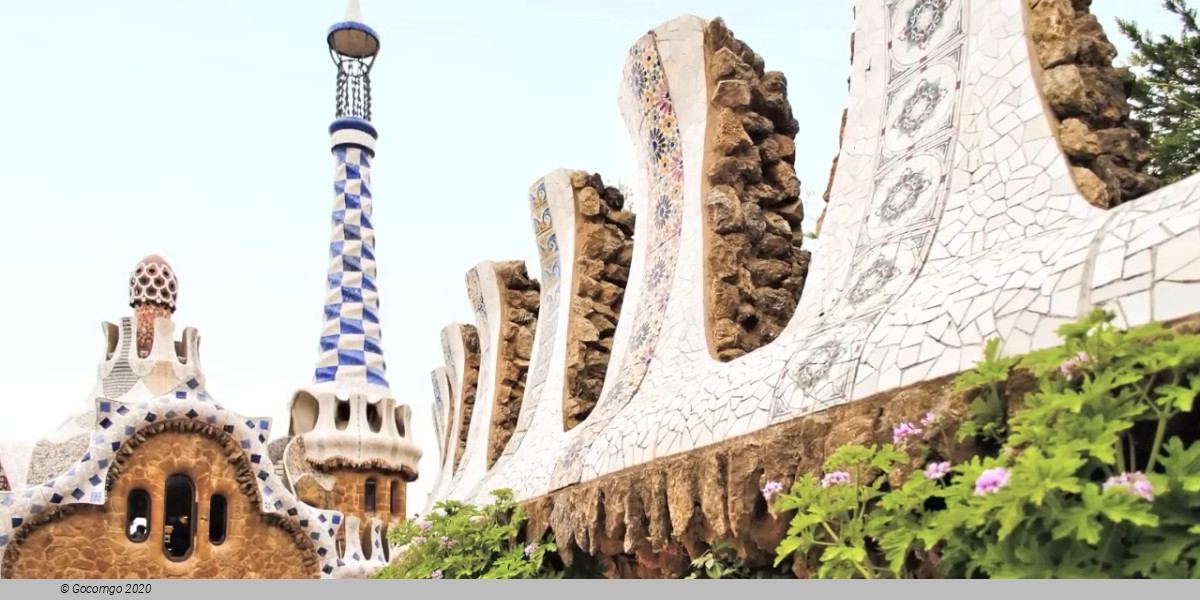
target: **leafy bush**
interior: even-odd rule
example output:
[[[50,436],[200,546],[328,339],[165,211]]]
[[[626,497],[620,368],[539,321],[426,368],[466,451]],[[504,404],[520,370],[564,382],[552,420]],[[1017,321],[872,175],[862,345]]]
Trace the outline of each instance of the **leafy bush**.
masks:
[[[957,465],[933,461],[893,490],[887,483],[898,468],[926,455],[901,451],[895,445],[843,447],[828,458],[822,479],[806,474],[785,493],[777,481],[762,490],[776,511],[795,511],[787,537],[778,545],[776,565],[791,557],[813,567],[817,578],[908,578],[912,577],[995,578],[1200,578],[1200,446],[1193,403],[1200,390],[1200,336],[1176,334],[1156,324],[1124,332],[1110,325],[1114,315],[1098,309],[1076,323],[1059,328],[1065,344],[1016,359],[1000,359],[997,342],[991,341],[979,369],[959,376],[959,385],[977,391],[967,432],[1005,445],[995,456],[978,456]],[[1036,376],[1039,387],[1024,399],[1025,408],[1007,416],[1002,409],[1002,387],[1014,367]],[[895,427],[897,445],[911,438],[923,428],[906,422]],[[927,429],[938,416],[929,414],[921,425]]]
[[[392,563],[374,574],[372,578],[393,579],[529,579],[560,578],[563,574],[551,564],[557,548],[552,540],[525,540],[522,534],[522,527],[527,518],[524,508],[514,502],[511,490],[492,491],[493,503],[482,507],[453,501],[441,501],[424,519],[411,519],[390,529],[387,537],[394,543],[407,546]]]

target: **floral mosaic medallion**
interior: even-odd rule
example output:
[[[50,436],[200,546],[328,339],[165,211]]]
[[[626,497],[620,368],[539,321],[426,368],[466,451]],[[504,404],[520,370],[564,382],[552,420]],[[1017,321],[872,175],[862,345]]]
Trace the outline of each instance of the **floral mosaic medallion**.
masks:
[[[888,8],[888,24],[889,40],[887,46],[889,60],[887,64],[888,80],[893,81],[931,61],[931,57],[936,56],[948,47],[961,44],[963,38],[966,11],[971,2],[967,0],[893,0]]]
[[[927,80],[922,80],[910,96],[904,101],[901,111],[894,121],[892,126],[907,136],[912,137],[928,122],[935,112],[939,103],[946,97],[947,92],[937,81]]]
[[[514,455],[524,442],[524,437],[537,413],[543,389],[548,380],[553,345],[557,339],[558,323],[557,313],[561,296],[561,259],[548,204],[547,190],[544,180],[539,180],[530,188],[529,197],[535,233],[538,237],[543,276],[539,314],[548,316],[539,320],[535,337],[537,344],[533,354],[524,400],[513,435],[503,451],[500,460],[507,462],[507,457]],[[500,467],[499,461],[493,470]]]
[[[914,208],[922,194],[929,189],[933,182],[924,170],[913,170],[910,166],[905,168],[899,179],[888,188],[883,201],[875,210],[875,214],[884,224],[893,224],[902,216]]]
[[[943,24],[946,17],[946,12],[950,4],[949,0],[917,0],[908,9],[904,24],[899,37],[900,41],[906,42],[910,47],[914,46],[923,50],[927,48],[933,36]]]
[[[773,388],[771,412],[771,422],[785,420],[845,402],[851,389],[858,352],[874,314],[869,314],[831,327],[815,333],[788,361]]]
[[[960,71],[962,52],[957,50],[945,55],[936,62],[930,64],[914,77],[900,82],[888,93],[884,118],[880,132],[883,138],[879,167],[887,169],[894,159],[908,156],[914,149],[937,139],[952,135],[957,115],[957,106],[960,100]]]
[[[846,297],[849,303],[856,306],[862,304],[871,297],[880,293],[885,285],[893,278],[900,274],[900,270],[896,267],[895,260],[882,256],[878,256],[865,271],[859,274],[853,285],[848,291]]]
[[[552,480],[552,489],[578,482],[583,472],[583,461],[599,432],[632,399],[647,371],[661,328],[663,315],[670,293],[678,260],[682,213],[684,165],[678,120],[654,35],[650,33],[642,37],[629,51],[623,79],[622,112],[636,139],[642,140],[638,160],[648,186],[651,215],[650,239],[639,245],[645,257],[643,265],[647,274],[645,284],[639,289],[632,320],[629,343],[620,359],[621,365],[613,386],[608,389],[584,424],[574,430],[574,438],[557,464]]]
[[[841,357],[845,350],[841,340],[834,338],[827,340],[811,352],[806,362],[799,365],[788,373],[797,384],[806,389],[811,389],[818,383],[826,379],[833,364]]]

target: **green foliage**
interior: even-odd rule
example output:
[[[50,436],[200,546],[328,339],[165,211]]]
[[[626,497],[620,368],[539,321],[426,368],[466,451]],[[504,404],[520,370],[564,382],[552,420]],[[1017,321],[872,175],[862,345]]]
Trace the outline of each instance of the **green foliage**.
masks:
[[[485,506],[478,506],[452,501],[439,502],[429,515],[419,520],[409,520],[390,529],[387,537],[394,543],[407,546],[407,550],[394,562],[374,574],[372,578],[389,579],[528,579],[559,578],[563,575],[548,563],[557,548],[552,540],[526,541],[522,534],[522,527],[527,518],[524,509],[514,501],[511,490],[492,491],[493,502]]]
[[[906,454],[891,447],[846,446],[827,461],[824,485],[809,473],[773,501],[776,511],[795,511],[788,534],[777,549],[777,563],[790,557],[815,567],[816,577],[1087,578],[1200,578],[1200,443],[1196,443],[1194,400],[1200,392],[1200,335],[1178,335],[1156,324],[1123,331],[1112,326],[1113,314],[1097,309],[1079,321],[1060,328],[1063,345],[1015,359],[999,359],[998,345],[992,340],[978,369],[958,378],[959,387],[976,392],[972,433],[1007,445],[998,456],[978,456],[957,465],[937,464],[912,474],[896,489],[882,485],[898,466],[917,462],[925,453]],[[1005,422],[996,413],[1004,382],[1014,367],[1034,374],[1039,387],[1025,398],[1025,407]]]
[[[691,562],[691,573],[684,579],[764,579],[793,578],[795,577],[781,571],[759,568],[752,568],[746,565],[736,549],[727,542],[718,540],[712,547],[698,558]]]
[[[1151,131],[1150,142],[1151,152],[1150,171],[1170,183],[1200,170],[1200,33],[1195,10],[1190,8],[1185,0],[1163,0],[1163,7],[1181,20],[1181,30],[1178,37],[1163,35],[1156,36],[1139,28],[1136,22],[1118,19],[1118,26],[1135,48],[1130,62],[1143,73],[1136,80],[1130,99],[1135,117],[1148,123]]]
[[[962,439],[978,436],[993,441],[1002,440],[1006,432],[1006,422],[1007,408],[1004,398],[1005,384],[1019,358],[1001,358],[1001,345],[998,337],[986,340],[983,361],[978,364],[976,369],[960,375],[954,382],[959,391],[975,390],[976,396],[969,405],[972,418],[961,425],[958,436]]]
[[[745,579],[751,577],[751,573],[733,547],[727,543],[718,540],[713,547],[691,563],[692,573],[685,579]]]

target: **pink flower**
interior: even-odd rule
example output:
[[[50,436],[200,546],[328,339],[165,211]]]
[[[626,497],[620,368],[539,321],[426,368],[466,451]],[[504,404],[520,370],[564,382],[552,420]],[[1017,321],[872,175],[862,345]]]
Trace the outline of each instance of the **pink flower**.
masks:
[[[996,467],[983,472],[976,481],[975,486],[975,495],[982,496],[990,493],[994,493],[1007,486],[1009,482],[1010,476],[1008,469],[1001,467]]]
[[[930,463],[924,471],[926,478],[931,479],[939,479],[949,473],[951,466],[949,462]]]
[[[773,497],[784,490],[784,486],[780,483],[776,481],[769,481],[762,489],[762,493],[765,499],[769,502],[773,499]]]
[[[908,437],[921,434],[923,430],[914,426],[911,422],[905,422],[893,428],[893,436],[894,444],[899,444]]]
[[[1090,361],[1090,356],[1085,352],[1081,351],[1074,357],[1064,362],[1060,367],[1061,373],[1066,376],[1071,376],[1074,372],[1076,370],[1084,364]]]
[[[409,541],[410,545],[419,545],[424,544],[428,539],[424,536],[416,536]]]
[[[538,547],[538,543],[529,543],[524,549],[524,554],[528,559]]]
[[[833,485],[844,483],[849,483],[851,480],[849,473],[842,471],[836,471],[827,474],[822,478],[821,485],[823,488],[827,488]]]
[[[428,531],[432,527],[432,523],[426,520],[422,520],[419,524],[420,529],[423,531]]]
[[[433,571],[430,577],[432,579],[441,579],[443,578],[443,574],[442,570],[438,569],[438,570]]]
[[[1141,471],[1124,473],[1119,476],[1110,477],[1103,485],[1103,490],[1106,491],[1112,488],[1121,488],[1126,490],[1143,498],[1148,501],[1153,501],[1155,496],[1152,484]]]
[[[927,412],[920,422],[921,426],[927,428],[936,422],[938,418],[937,414],[931,411]]]

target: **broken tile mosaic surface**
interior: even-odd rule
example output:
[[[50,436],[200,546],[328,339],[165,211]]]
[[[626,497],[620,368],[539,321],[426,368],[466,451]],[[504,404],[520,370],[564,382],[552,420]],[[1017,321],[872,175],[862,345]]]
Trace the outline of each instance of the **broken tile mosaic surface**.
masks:
[[[704,59],[705,21],[691,16],[675,19],[640,39],[630,51],[618,100],[641,165],[639,219],[627,298],[630,308],[620,319],[600,403],[579,427],[562,432],[561,353],[565,351],[564,331],[540,324],[534,381],[548,383],[527,392],[521,430],[494,468],[437,488],[433,496],[483,500],[488,490],[511,487],[521,499],[535,497],[575,483],[745,434],[818,410],[973,367],[988,337],[1001,337],[1008,355],[1057,344],[1056,328],[1101,303],[1117,312],[1120,324],[1132,325],[1200,312],[1200,180],[1191,178],[1106,212],[1089,205],[1078,193],[1034,80],[1022,0],[867,0],[858,4],[848,117],[821,240],[795,316],[773,343],[733,361],[717,362],[709,353],[704,322],[704,218],[701,194],[709,100]],[[544,290],[542,319],[567,310]],[[575,261],[563,250],[560,276],[569,282]],[[547,187],[550,205],[561,194]]]

